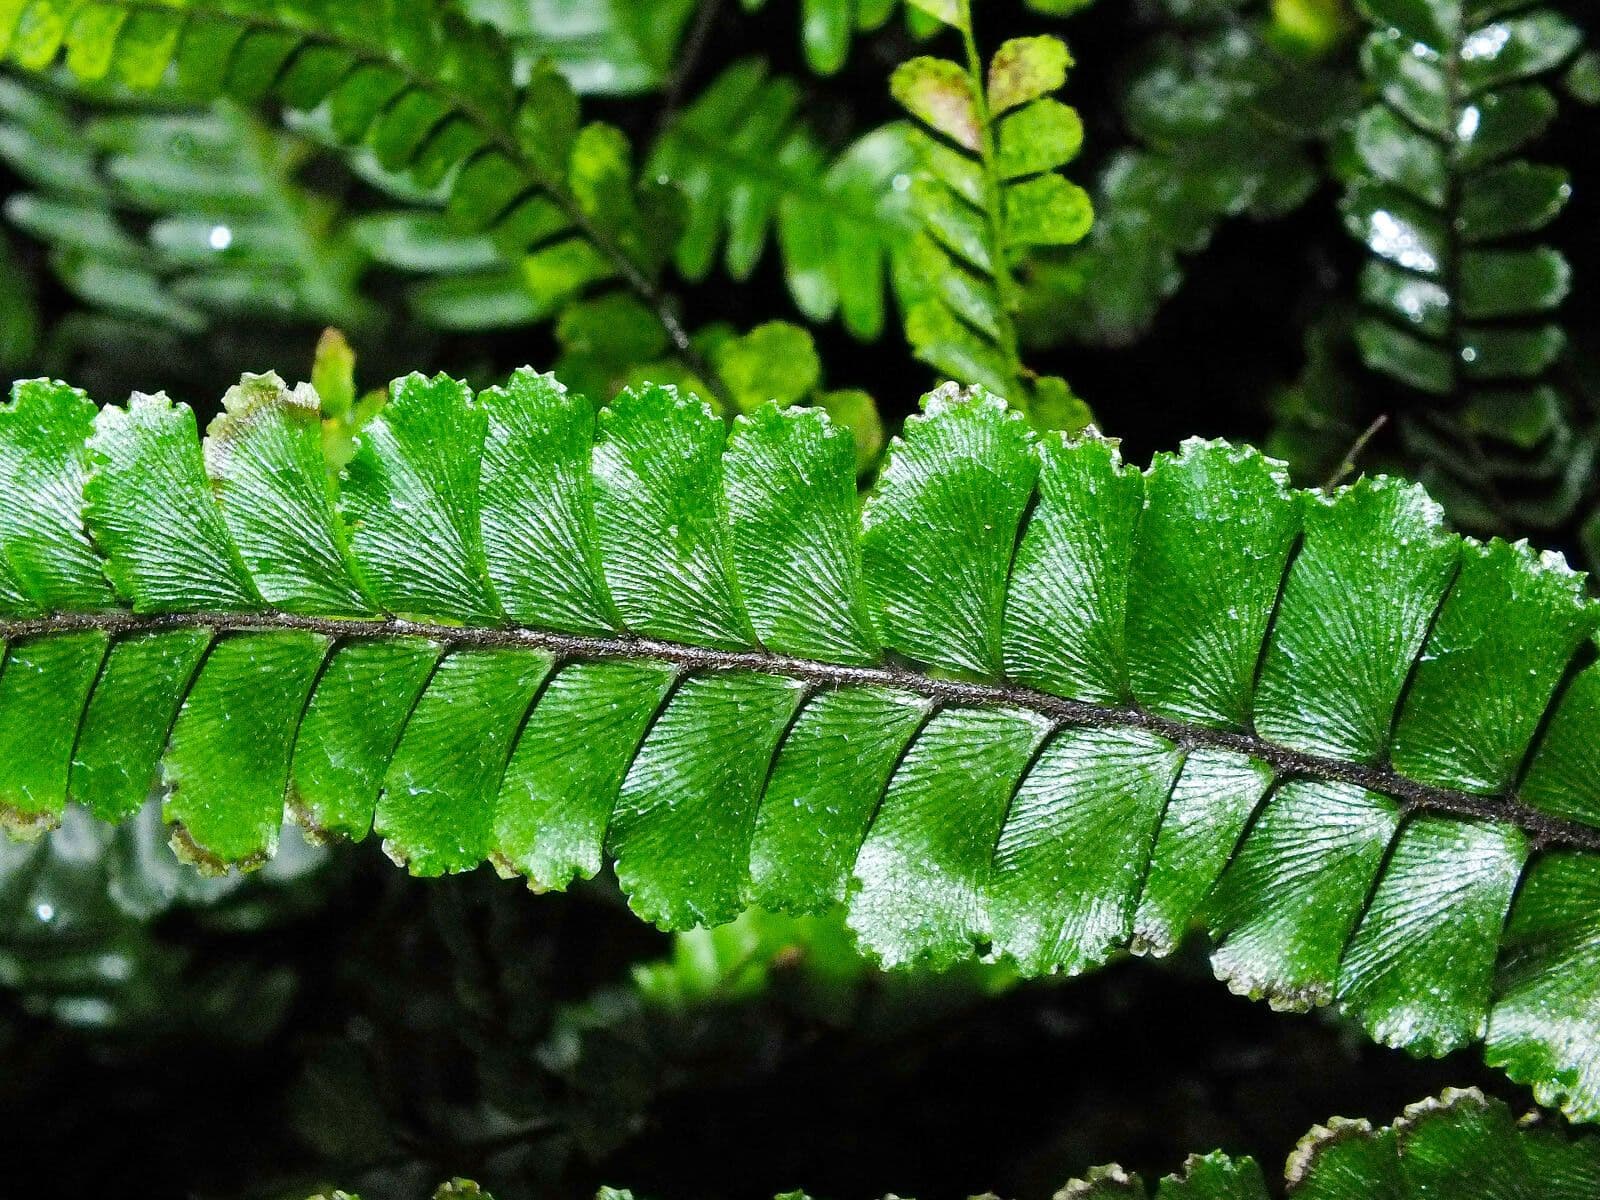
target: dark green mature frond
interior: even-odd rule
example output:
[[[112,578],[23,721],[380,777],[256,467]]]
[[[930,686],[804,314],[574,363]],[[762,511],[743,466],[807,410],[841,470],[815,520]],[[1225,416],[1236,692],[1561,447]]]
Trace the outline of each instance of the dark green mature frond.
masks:
[[[1260,1167],[1252,1158],[1216,1153],[1192,1156],[1181,1170],[1150,1186],[1115,1165],[1096,1169],[1057,1192],[1058,1200],[1143,1200],[1152,1194],[1159,1200],[1268,1200],[1269,1195],[1285,1193],[1300,1200],[1428,1200],[1445,1197],[1480,1197],[1484,1200],[1580,1200],[1600,1190],[1600,1139],[1568,1137],[1552,1130],[1520,1126],[1505,1105],[1474,1090],[1446,1089],[1442,1094],[1408,1106],[1394,1124],[1376,1129],[1367,1121],[1336,1118],[1310,1131],[1288,1159],[1282,1191],[1269,1192]]]
[[[1247,23],[1234,13],[1215,13],[1212,25],[1163,35],[1143,56],[1123,99],[1124,120],[1134,145],[1115,154],[1102,169],[1094,187],[1095,225],[1078,248],[1033,256],[1022,275],[1023,306],[1018,319],[1025,343],[1048,346],[1068,339],[1122,345],[1143,334],[1161,306],[1182,285],[1186,258],[1205,250],[1219,226],[1231,218],[1274,219],[1296,210],[1321,181],[1313,151],[1350,107],[1351,87],[1317,58],[1279,50],[1270,43],[1270,20],[1263,12]]]
[[[720,255],[733,278],[744,280],[755,270],[770,240],[776,240],[788,287],[797,307],[812,321],[826,321],[838,314],[854,336],[876,338],[884,326],[886,284],[903,270],[905,249],[914,230],[906,194],[914,159],[906,128],[894,125],[865,135],[832,159],[798,115],[800,89],[789,79],[768,76],[766,64],[752,58],[730,66],[662,132],[645,167],[647,174],[675,183],[688,201],[688,219],[674,255],[679,271],[689,279],[704,279]]]
[[[1368,314],[1355,331],[1366,364],[1420,394],[1404,428],[1412,450],[1451,483],[1452,508],[1466,524],[1485,529],[1547,528],[1564,521],[1584,495],[1594,454],[1591,434],[1578,428],[1572,401],[1549,377],[1566,341],[1554,314],[1570,289],[1567,259],[1536,237],[1565,207],[1571,191],[1567,170],[1520,157],[1556,116],[1557,100],[1539,79],[1572,58],[1582,42],[1579,30],[1552,8],[1517,0],[1361,0],[1374,26],[1361,58],[1378,100],[1353,123],[1352,176],[1344,201],[1345,223],[1372,254],[1360,284]]]
[[[664,388],[625,394],[605,411],[526,371],[479,395],[445,377],[400,379],[334,488],[324,467],[315,394],[247,376],[201,445],[189,410],[156,396],[101,410],[64,384],[24,383],[0,418],[0,636],[0,794],[18,831],[54,824],[69,797],[109,820],[134,812],[159,776],[181,851],[211,869],[270,857],[285,804],[314,829],[360,837],[373,830],[416,875],[466,870],[486,861],[552,889],[611,860],[636,913],[669,929],[728,921],[749,905],[809,913],[844,901],[860,943],[885,963],[949,963],[984,951],[1034,973],[1085,970],[1122,949],[1165,953],[1200,919],[1219,941],[1213,963],[1230,986],[1287,1007],[1339,1001],[1383,1041],[1434,1054],[1487,1036],[1490,1059],[1582,1119],[1600,1117],[1600,666],[1586,665],[1598,607],[1558,556],[1454,536],[1419,489],[1381,478],[1332,492],[1297,492],[1255,451],[1196,441],[1136,472],[1104,440],[1037,437],[997,397],[941,389],[895,444],[874,493],[858,513],[851,442],[815,410],[763,408],[725,429],[703,404]]]
[[[221,318],[249,315],[314,322],[358,319],[365,308],[354,287],[366,259],[351,239],[336,202],[301,185],[296,177],[314,151],[304,140],[269,129],[228,102],[199,107],[57,93],[0,75],[0,155],[31,187],[8,198],[4,212],[13,223],[50,247],[52,268],[79,300],[93,308],[193,334]]]
[[[0,58],[41,70],[63,55],[68,69],[86,81],[109,77],[138,90],[169,82],[180,94],[204,101],[223,96],[247,102],[275,96],[292,109],[325,111],[328,127],[344,145],[366,148],[387,171],[407,173],[420,187],[445,187],[447,216],[467,233],[487,233],[512,249],[536,312],[548,316],[576,297],[617,282],[639,295],[682,353],[689,349],[688,337],[657,280],[676,226],[667,200],[656,188],[635,189],[630,148],[620,131],[597,122],[582,127],[570,86],[551,70],[536,71],[524,88],[513,77],[513,53],[500,33],[467,20],[446,0],[399,0],[353,5],[324,0],[295,0],[264,6],[244,0],[9,0],[0,7]]]
[[[1094,215],[1088,194],[1057,171],[1080,150],[1084,129],[1077,112],[1050,95],[1063,86],[1073,60],[1063,42],[1048,36],[1014,38],[1001,45],[984,69],[978,55],[968,0],[924,5],[961,34],[966,62],[921,56],[899,65],[890,82],[895,97],[922,125],[913,136],[919,166],[910,188],[912,214],[921,227],[911,241],[906,279],[921,284],[905,313],[906,335],[917,355],[944,374],[969,380],[999,393],[1044,427],[1079,428],[1089,420],[1085,409],[1060,378],[1041,378],[1025,368],[1019,356],[1016,316],[1021,300],[1014,272],[1033,248],[1075,244],[1088,232]]]
[[[1445,1089],[1441,1094],[1408,1106],[1392,1125],[1376,1128],[1365,1119],[1336,1118],[1311,1130],[1285,1164],[1283,1186],[1270,1190],[1255,1159],[1218,1152],[1191,1156],[1180,1171],[1150,1183],[1116,1165],[1095,1168],[1056,1192],[1057,1200],[1263,1200],[1283,1193],[1301,1200],[1432,1200],[1436,1197],[1480,1197],[1484,1200],[1580,1200],[1600,1189],[1600,1139],[1571,1137],[1545,1128],[1520,1126],[1506,1106],[1474,1089]]]

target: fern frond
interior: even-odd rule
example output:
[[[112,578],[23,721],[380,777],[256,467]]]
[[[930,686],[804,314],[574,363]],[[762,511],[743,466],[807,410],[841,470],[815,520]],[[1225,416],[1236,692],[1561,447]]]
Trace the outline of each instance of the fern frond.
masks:
[[[1301,207],[1321,180],[1314,152],[1353,107],[1352,89],[1340,74],[1313,57],[1280,53],[1270,43],[1267,17],[1247,22],[1231,9],[1213,14],[1211,24],[1161,37],[1145,52],[1122,101],[1123,118],[1133,144],[1113,156],[1101,170],[1094,187],[1095,224],[1077,248],[1032,256],[1022,273],[1021,333],[1026,344],[1045,347],[1067,340],[1123,345],[1143,334],[1164,302],[1181,288],[1187,259],[1205,250],[1222,223],[1241,216],[1256,220],[1276,219]]]
[[[801,312],[812,321],[828,321],[837,314],[856,337],[875,339],[883,328],[886,283],[896,275],[913,229],[905,189],[914,160],[905,129],[894,125],[865,135],[832,159],[797,115],[800,91],[789,79],[769,76],[765,64],[752,58],[730,66],[663,131],[648,160],[646,174],[672,181],[685,195],[689,214],[674,256],[680,273],[693,281],[706,277],[720,252],[730,276],[743,280],[754,271],[770,240],[776,239],[790,293]]]
[[[530,78],[541,62],[551,62],[581,95],[631,96],[658,89],[666,82],[677,59],[684,32],[699,0],[466,0],[464,7],[470,16],[497,27],[511,41],[520,78]]]
[[[1394,1124],[1376,1129],[1365,1119],[1334,1118],[1309,1132],[1293,1151],[1284,1169],[1284,1191],[1307,1200],[1422,1200],[1433,1197],[1493,1196],[1496,1200],[1577,1200],[1600,1189],[1600,1138],[1567,1136],[1551,1129],[1520,1125],[1505,1104],[1474,1089],[1451,1089],[1408,1106]],[[1259,1166],[1252,1158],[1213,1153],[1191,1156],[1180,1172],[1162,1178],[1153,1193],[1161,1200],[1268,1200],[1269,1192]],[[1114,1165],[1095,1169],[1056,1194],[1074,1200],[1141,1200],[1149,1194],[1142,1179]]]
[[[232,104],[195,108],[53,93],[0,75],[0,156],[33,188],[10,196],[4,210],[13,223],[49,247],[53,269],[78,299],[91,308],[192,333],[227,317],[262,316],[287,321],[359,320],[365,306],[355,287],[365,259],[353,242],[335,202],[302,186],[297,178],[313,151],[302,139],[272,131]]]
[[[1355,331],[1366,364],[1420,395],[1404,427],[1412,450],[1454,485],[1461,520],[1477,529],[1548,528],[1564,521],[1587,491],[1594,439],[1577,428],[1572,402],[1549,378],[1566,339],[1553,315],[1570,288],[1567,259],[1535,236],[1560,214],[1572,190],[1565,169],[1519,157],[1556,115],[1556,98],[1539,79],[1571,59],[1582,43],[1578,29],[1551,7],[1474,0],[1362,0],[1375,29],[1363,46],[1362,63],[1378,99],[1356,119],[1351,136],[1353,175],[1344,199],[1345,224],[1372,254],[1360,282],[1368,314]]]
[[[1079,152],[1083,129],[1078,113],[1049,95],[1063,85],[1072,60],[1064,44],[1052,37],[1015,38],[1001,45],[984,73],[974,37],[968,0],[934,6],[962,36],[966,64],[930,57],[913,58],[896,69],[890,85],[895,97],[925,127],[914,137],[921,166],[911,186],[912,210],[921,227],[911,243],[908,278],[922,283],[905,314],[906,334],[918,356],[942,373],[976,382],[1005,397],[1044,426],[1081,427],[1087,417],[1063,380],[1033,376],[1020,361],[1015,315],[1020,300],[1014,272],[1030,248],[1074,244],[1088,231],[1094,216],[1088,194],[1057,172]]]
[[[1582,1200],[1600,1193],[1600,1138],[1571,1136],[1536,1125],[1519,1124],[1504,1103],[1473,1089],[1446,1088],[1440,1095],[1409,1105],[1391,1125],[1375,1128],[1367,1119],[1334,1118],[1312,1129],[1291,1153],[1283,1174],[1286,1194],[1307,1200],[1433,1200],[1437,1197],[1483,1197],[1487,1200]],[[1115,1164],[1095,1168],[1056,1191],[1056,1200],[1223,1200],[1268,1200],[1273,1195],[1255,1158],[1214,1152],[1190,1157],[1181,1170],[1148,1187],[1143,1179]],[[490,1200],[476,1185],[457,1179],[435,1193],[435,1200],[457,1197]],[[631,1191],[602,1187],[594,1200],[635,1200]],[[790,1192],[775,1200],[810,1200],[803,1192]],[[311,1200],[358,1200],[341,1192]]]
[[[626,393],[602,413],[541,375],[477,394],[444,377],[400,379],[334,488],[324,467],[315,394],[247,376],[200,444],[191,412],[157,395],[100,410],[64,384],[25,383],[0,416],[1,794],[13,829],[53,825],[69,796],[108,820],[135,812],[159,773],[179,850],[211,869],[270,857],[285,803],[313,828],[362,838],[371,830],[417,875],[467,870],[487,860],[551,889],[612,859],[635,912],[669,929],[726,922],[748,905],[810,913],[845,900],[859,941],[885,963],[950,963],[984,947],[1030,973],[1086,970],[1123,948],[1166,953],[1198,919],[1219,939],[1213,964],[1230,986],[1290,1008],[1339,1001],[1380,1040],[1435,1054],[1487,1036],[1490,1058],[1581,1119],[1600,1117],[1600,666],[1586,665],[1598,607],[1558,556],[1455,536],[1419,489],[1383,478],[1328,493],[1298,493],[1255,451],[1196,441],[1136,472],[1105,441],[1036,437],[997,397],[936,391],[893,448],[874,492],[858,515],[851,443],[816,410],[763,408],[725,430],[705,406],[665,388]]]
[[[567,83],[551,70],[537,71],[524,89],[514,83],[511,51],[499,32],[467,21],[445,0],[355,6],[300,0],[264,6],[237,0],[36,0],[0,10],[0,57],[37,71],[63,56],[70,71],[87,81],[110,76],[135,89],[150,89],[171,75],[179,93],[202,101],[224,96],[249,103],[273,95],[292,109],[326,111],[329,127],[345,145],[369,148],[386,170],[408,173],[422,187],[447,186],[447,215],[468,233],[487,232],[516,247],[523,283],[541,313],[552,313],[569,299],[617,282],[636,293],[666,330],[679,353],[690,353],[689,338],[658,280],[675,225],[667,198],[654,188],[635,189],[630,148],[620,131],[596,122],[580,128],[576,100]]]

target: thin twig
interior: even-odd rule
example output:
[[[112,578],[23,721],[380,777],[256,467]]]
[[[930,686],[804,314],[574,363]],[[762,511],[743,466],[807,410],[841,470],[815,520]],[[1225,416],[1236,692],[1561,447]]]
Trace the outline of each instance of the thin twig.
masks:
[[[1389,419],[1388,414],[1379,414],[1353,442],[1339,465],[1323,484],[1324,489],[1330,489],[1338,485],[1355,470],[1357,461],[1373,437],[1385,427]]]
[[[654,137],[659,140],[682,106],[685,93],[708,41],[721,6],[721,0],[703,0],[697,7],[694,22],[679,51],[679,61],[665,89],[662,104],[656,123]]]

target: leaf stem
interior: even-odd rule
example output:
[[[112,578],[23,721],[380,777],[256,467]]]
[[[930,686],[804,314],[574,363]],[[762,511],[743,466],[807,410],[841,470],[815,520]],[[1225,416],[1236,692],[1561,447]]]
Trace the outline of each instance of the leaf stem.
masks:
[[[578,635],[522,626],[457,626],[407,620],[334,618],[269,611],[255,612],[145,614],[116,610],[94,613],[60,613],[38,618],[0,618],[0,642],[96,630],[114,637],[176,629],[206,629],[217,635],[251,631],[308,631],[335,640],[416,637],[453,647],[540,649],[563,661],[648,660],[672,663],[687,671],[744,671],[801,680],[821,688],[886,687],[923,696],[942,706],[1005,707],[1038,713],[1058,726],[1139,729],[1187,749],[1201,747],[1228,750],[1267,762],[1279,777],[1313,778],[1345,783],[1397,799],[1407,811],[1433,812],[1515,824],[1537,848],[1600,851],[1600,829],[1531,807],[1512,794],[1480,795],[1416,781],[1381,763],[1356,762],[1300,751],[1247,732],[1188,723],[1148,711],[1135,704],[1103,705],[1063,697],[1007,681],[983,682],[939,677],[897,664],[848,665],[753,650],[724,650],[629,635]]]
[[[679,51],[679,61],[666,86],[655,128],[655,138],[658,139],[673,122],[682,106],[688,85],[699,63],[720,10],[722,0],[699,0],[692,26]]]
[[[1324,489],[1332,489],[1344,481],[1356,468],[1359,459],[1372,439],[1387,425],[1389,418],[1388,413],[1380,413],[1353,441],[1337,467],[1322,485]]]
[[[998,339],[1013,386],[1013,394],[1006,396],[1012,405],[1027,414],[1030,408],[1030,397],[1021,384],[1025,372],[1020,360],[1019,341],[1013,318],[1018,302],[1016,285],[1007,262],[1002,183],[999,174],[992,115],[989,107],[982,64],[977,45],[969,0],[962,0],[964,20],[960,26],[970,87],[978,119],[979,156],[983,171],[986,216],[989,232],[991,266],[1000,303]]]

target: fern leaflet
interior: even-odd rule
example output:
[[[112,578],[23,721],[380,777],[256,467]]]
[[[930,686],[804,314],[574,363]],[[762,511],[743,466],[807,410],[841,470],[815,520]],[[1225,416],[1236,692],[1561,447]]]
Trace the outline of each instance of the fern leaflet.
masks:
[[[815,410],[762,408],[725,429],[704,405],[662,387],[626,393],[602,413],[542,375],[474,394],[446,377],[400,379],[334,486],[324,465],[315,393],[248,376],[200,445],[190,411],[156,395],[101,410],[66,385],[27,382],[0,416],[0,636],[0,796],[20,832],[53,825],[69,797],[109,820],[134,813],[159,775],[179,849],[211,870],[270,857],[286,802],[311,827],[360,838],[375,829],[391,855],[422,876],[493,863],[553,889],[611,859],[636,912],[668,929],[729,921],[748,905],[810,913],[844,901],[860,942],[884,962],[951,963],[984,948],[1030,973],[1086,970],[1123,948],[1166,953],[1198,919],[1218,938],[1214,966],[1233,988],[1291,1007],[1339,1001],[1383,1041],[1435,1054],[1487,1036],[1490,1058],[1581,1119],[1600,1117],[1600,666],[1585,666],[1597,608],[1559,557],[1452,535],[1419,489],[1381,478],[1329,493],[1298,493],[1255,451],[1195,441],[1135,472],[1101,439],[1038,438],[997,397],[941,389],[907,428],[858,516],[851,442]]]

